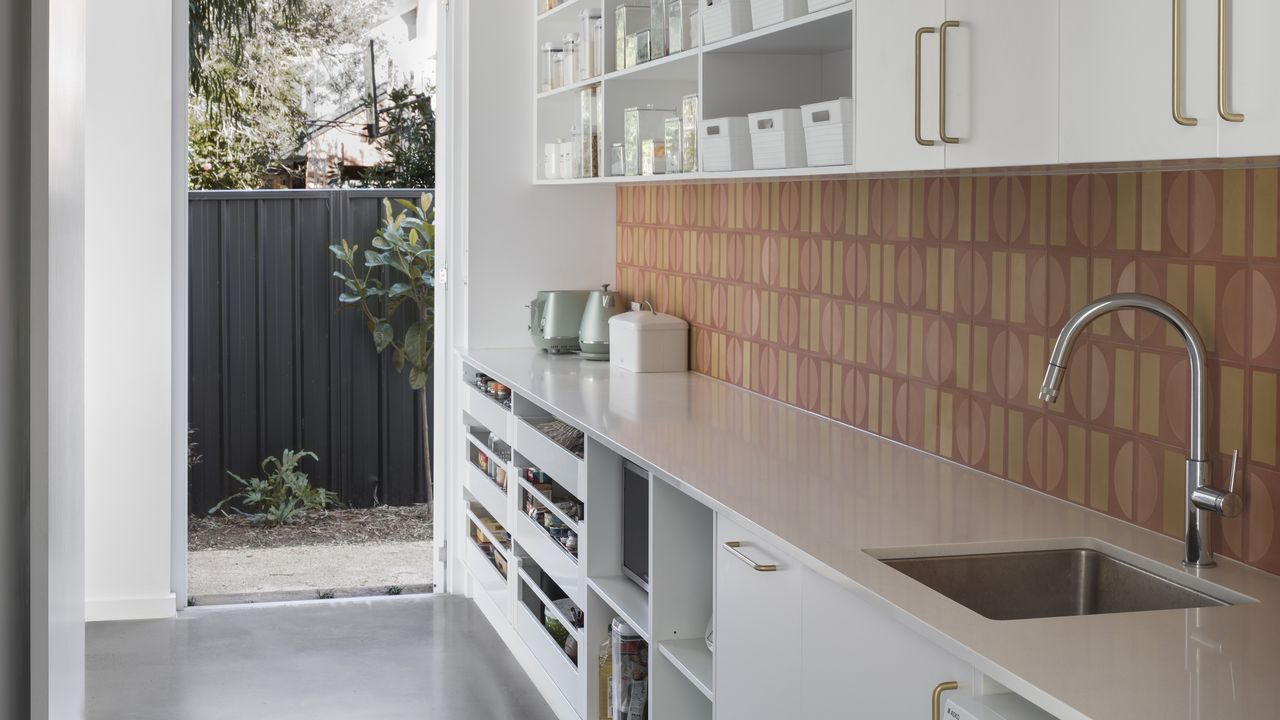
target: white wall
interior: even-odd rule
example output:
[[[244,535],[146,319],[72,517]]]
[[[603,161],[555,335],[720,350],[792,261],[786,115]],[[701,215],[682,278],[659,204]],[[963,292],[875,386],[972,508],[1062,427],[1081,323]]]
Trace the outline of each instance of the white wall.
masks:
[[[174,176],[172,158],[172,7],[169,0],[131,0],[127,2],[93,2],[89,6],[86,178],[86,335],[85,342],[86,476],[86,614],[89,621],[172,616],[176,606],[171,588],[172,328],[172,209]]]
[[[530,347],[527,304],[540,289],[589,289],[613,280],[615,255],[615,192],[611,186],[538,187],[533,184],[536,52],[534,26],[536,2],[504,3],[500,12],[488,0],[453,0],[439,21],[442,27],[438,161],[441,211],[437,215],[451,277],[443,304],[449,348]],[[436,448],[461,448],[459,363],[454,352],[436,354],[446,371],[438,374]],[[449,548],[465,548],[461,479],[464,475],[461,453],[438,453],[437,477],[446,479],[440,505],[448,508],[436,530],[450,538]],[[447,575],[449,590],[466,592],[462,563],[454,552]]]
[[[466,113],[469,134],[466,150],[467,223],[464,232],[467,293],[467,344],[472,347],[530,346],[525,306],[540,289],[593,289],[615,278],[615,192],[612,186],[534,186],[534,93],[537,66],[534,27],[536,3],[521,1],[496,12],[484,2],[470,4],[467,56]],[[458,188],[457,178],[450,178],[449,188]]]

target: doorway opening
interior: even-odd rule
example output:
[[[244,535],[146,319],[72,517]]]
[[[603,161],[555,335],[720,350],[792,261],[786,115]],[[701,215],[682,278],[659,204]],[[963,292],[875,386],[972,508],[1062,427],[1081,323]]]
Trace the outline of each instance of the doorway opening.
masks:
[[[436,4],[427,0],[191,0],[189,22],[188,177],[188,452],[186,553],[188,606],[430,592],[434,589],[433,456],[435,125]]]

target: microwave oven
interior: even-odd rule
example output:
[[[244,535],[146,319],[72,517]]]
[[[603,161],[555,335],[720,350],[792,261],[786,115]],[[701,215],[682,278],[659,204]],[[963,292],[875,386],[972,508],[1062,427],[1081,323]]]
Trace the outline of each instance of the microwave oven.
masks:
[[[644,589],[649,591],[649,476],[647,471],[628,461],[624,461],[622,481],[622,570],[624,575]]]

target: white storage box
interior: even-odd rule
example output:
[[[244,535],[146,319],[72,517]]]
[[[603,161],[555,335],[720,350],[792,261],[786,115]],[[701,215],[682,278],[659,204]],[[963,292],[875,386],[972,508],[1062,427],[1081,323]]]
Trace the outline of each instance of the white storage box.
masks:
[[[702,170],[709,172],[744,170],[752,169],[751,147],[747,117],[735,116],[701,121],[699,139],[702,156]]]
[[[824,9],[848,3],[851,0],[808,0],[807,5],[807,11],[811,13]]]
[[[806,163],[805,136],[800,109],[790,108],[754,113],[748,115],[748,122],[754,169],[759,170],[804,167]]]
[[[851,98],[840,99],[801,106],[800,111],[804,129],[807,163],[810,167],[848,165],[853,163],[852,138],[852,123],[853,111]]]
[[[751,0],[703,0],[700,21],[703,33],[704,43],[708,44],[724,40],[752,30],[751,9]]]
[[[634,372],[683,372],[688,370],[688,353],[689,327],[687,322],[674,316],[655,312],[650,308],[616,315],[609,320],[610,336],[610,364]]]
[[[806,0],[751,0],[751,15],[753,28],[758,29],[798,17],[808,12]]]

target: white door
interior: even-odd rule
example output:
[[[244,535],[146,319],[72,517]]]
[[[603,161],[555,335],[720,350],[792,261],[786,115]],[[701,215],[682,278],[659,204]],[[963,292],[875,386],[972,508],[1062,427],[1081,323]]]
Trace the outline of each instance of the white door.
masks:
[[[942,692],[942,703],[957,694],[973,694],[973,669],[856,596],[853,592],[808,569],[804,576],[802,616],[804,657],[802,718],[929,718],[934,688],[945,683],[956,683],[959,687]]]
[[[801,616],[802,567],[724,516],[717,516],[715,565],[714,658],[715,717],[719,720],[776,720],[795,716],[802,678],[801,663]]]
[[[940,169],[944,166],[944,145],[939,137],[938,28],[945,19],[945,0],[861,0],[857,4],[855,82],[855,161],[858,172]]]
[[[1236,117],[1239,122],[1218,118],[1220,156],[1231,157],[1280,154],[1280,84],[1276,78],[1276,68],[1280,66],[1280,43],[1275,38],[1276,28],[1280,27],[1280,3],[1275,0],[1222,0],[1227,19],[1223,104],[1228,116]]]
[[[947,142],[945,164],[949,168],[1011,166],[1056,163],[1058,159],[1058,0],[947,0],[947,26],[939,29],[946,49],[945,107],[945,134],[957,142]]]
[[[1061,133],[1061,161],[1065,163],[1215,157],[1217,150],[1215,87],[1215,0],[1068,0],[1061,5]],[[1182,16],[1175,44],[1174,19],[1175,10]],[[1175,46],[1180,56],[1178,65],[1172,62]],[[1175,120],[1175,95],[1177,111],[1185,125]]]

